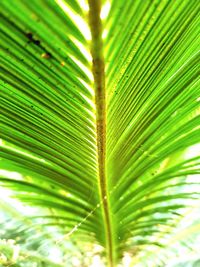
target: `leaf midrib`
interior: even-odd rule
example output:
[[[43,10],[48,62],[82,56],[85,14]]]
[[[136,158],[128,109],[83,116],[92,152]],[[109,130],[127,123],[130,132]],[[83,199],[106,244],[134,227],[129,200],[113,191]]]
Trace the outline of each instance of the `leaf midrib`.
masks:
[[[106,167],[105,161],[106,157],[106,105],[105,82],[105,64],[103,54],[102,26],[100,15],[101,7],[101,0],[88,0],[89,6],[89,22],[92,38],[91,52],[93,61],[93,71],[95,94],[96,116],[96,123],[97,145],[98,169],[98,176],[100,196],[103,209],[104,220],[105,226],[105,236],[106,242],[108,263],[110,267],[114,266],[114,255],[112,226],[111,219],[107,186]]]

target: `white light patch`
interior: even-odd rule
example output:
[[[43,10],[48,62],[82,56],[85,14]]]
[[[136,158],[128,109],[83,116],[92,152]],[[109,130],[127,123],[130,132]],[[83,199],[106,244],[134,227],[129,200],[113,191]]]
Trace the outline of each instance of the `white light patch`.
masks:
[[[90,11],[89,10],[89,6],[86,0],[79,0],[79,4],[82,9],[86,12]]]
[[[197,145],[194,145],[188,148],[186,154],[185,153],[185,158],[188,159],[198,156],[199,156],[200,146],[200,144],[195,144]]]
[[[92,57],[90,53],[85,47],[85,46],[72,36],[70,34],[69,37],[73,43],[77,46],[84,56],[88,61],[88,62],[92,62]]]
[[[102,34],[102,39],[106,39],[106,38],[108,34],[108,30],[106,29],[105,28]]]
[[[109,13],[111,6],[111,5],[110,1],[106,1],[101,10],[100,17],[102,20],[105,20],[107,17]]]
[[[132,260],[131,256],[127,253],[124,253],[124,256],[122,262],[123,260],[123,266],[127,267],[130,266]]]
[[[0,176],[2,176],[12,179],[19,180],[23,180],[23,176],[19,173],[17,172],[13,172],[5,170],[0,170]]]
[[[75,25],[80,29],[84,36],[86,40],[91,40],[91,35],[88,24],[86,22],[81,16],[76,14],[65,2],[66,1],[60,0],[55,0],[58,5],[67,15],[68,16],[72,19]]]
[[[83,84],[85,88],[87,88],[89,92],[90,92],[93,97],[94,95],[94,91],[92,87],[80,78],[77,79]],[[92,78],[93,80],[93,75]]]
[[[62,253],[60,249],[55,247],[52,247],[48,248],[49,255],[48,256],[51,261],[58,264],[62,264]]]
[[[101,260],[101,259],[99,255],[94,255],[92,258],[92,265],[91,263],[90,267],[104,267],[105,266]]]
[[[80,67],[88,77],[91,82],[93,80],[93,76],[90,70],[86,67],[77,59],[73,56],[71,55],[68,56],[76,63],[76,65]]]
[[[31,208],[33,207],[23,205],[22,203],[17,200],[12,198],[13,194],[12,190],[1,188],[0,189],[0,194],[2,198],[4,203],[8,203],[8,205],[9,205],[17,211],[15,212],[20,212],[21,214],[32,215],[37,211],[37,212],[39,211],[35,208]]]
[[[20,253],[20,249],[19,245],[15,245],[14,247],[12,259],[13,262],[17,261],[18,258]]]

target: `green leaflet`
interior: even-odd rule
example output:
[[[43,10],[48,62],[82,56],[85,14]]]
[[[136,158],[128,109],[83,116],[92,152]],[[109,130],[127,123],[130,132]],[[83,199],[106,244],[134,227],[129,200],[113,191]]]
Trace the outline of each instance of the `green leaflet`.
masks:
[[[166,0],[143,1],[137,0],[88,1],[89,5],[83,1],[23,0],[10,1],[2,0],[0,4],[0,84],[2,101],[2,152],[0,185],[13,191],[14,196],[30,207],[38,207],[40,212],[30,216],[34,223],[30,226],[32,230],[42,222],[44,227],[40,231],[40,237],[45,236],[46,227],[52,226],[60,237],[50,236],[56,242],[61,237],[62,243],[74,239],[99,244],[104,248],[107,259],[107,265],[116,266],[123,257],[124,251],[140,257],[140,252],[150,245],[164,247],[163,238],[151,241],[160,234],[171,233],[177,224],[177,214],[183,215],[185,208],[192,207],[199,197],[199,180],[192,181],[192,176],[199,177],[199,153],[187,156],[188,149],[200,142],[199,122],[200,118],[198,70],[197,64],[199,57],[197,42],[198,30],[197,24],[199,6],[195,0],[174,1]],[[107,5],[110,9],[108,15],[100,20],[100,9]],[[29,232],[25,221],[21,218],[22,231],[25,236]],[[165,232],[160,228],[155,228],[155,224],[172,227]],[[20,179],[13,178],[12,171],[21,174]],[[58,243],[60,251],[66,250]],[[133,262],[137,262],[137,257],[132,257]]]

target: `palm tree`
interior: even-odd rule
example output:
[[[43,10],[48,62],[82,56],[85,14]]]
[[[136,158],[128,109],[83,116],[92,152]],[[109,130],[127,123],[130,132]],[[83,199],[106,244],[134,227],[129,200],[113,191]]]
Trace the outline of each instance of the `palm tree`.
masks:
[[[88,2],[75,0],[0,0],[1,18],[0,42],[1,50],[1,71],[0,75],[2,103],[2,135],[1,186],[21,202],[24,208],[17,209],[5,201],[2,210],[4,224],[0,246],[3,266],[36,266],[89,266],[88,258],[100,254],[106,266],[117,266],[127,252],[131,259],[130,266],[167,266],[159,252],[152,263],[148,263],[149,248],[155,252],[167,247],[164,240],[174,237],[184,214],[197,207],[199,192],[199,153],[194,151],[200,141],[199,120],[199,96],[198,71],[197,62],[199,58],[197,40],[198,3],[194,0],[135,0],[88,0]],[[46,254],[50,248],[56,249],[63,261],[60,265],[50,261]],[[33,265],[20,265],[15,243],[9,243],[8,239],[16,240],[20,245],[20,254]],[[80,261],[74,264],[70,258],[76,249]],[[191,224],[193,236],[199,230],[198,221],[195,225]],[[24,212],[25,207],[31,207],[31,215]],[[14,251],[16,256],[8,261]],[[187,237],[179,242],[186,242]]]

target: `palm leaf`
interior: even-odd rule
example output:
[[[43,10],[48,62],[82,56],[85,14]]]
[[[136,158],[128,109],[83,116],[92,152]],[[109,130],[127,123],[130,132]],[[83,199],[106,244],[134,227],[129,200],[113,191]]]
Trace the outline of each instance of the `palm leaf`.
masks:
[[[84,1],[42,0],[27,1],[23,0],[11,1],[2,0],[0,4],[1,10],[1,44],[1,71],[0,75],[2,102],[2,154],[1,167],[3,171],[0,180],[2,186],[11,190],[16,197],[31,207],[40,207],[39,215],[33,214],[32,220],[42,219],[44,229],[50,225],[63,235],[61,240],[69,239],[75,236],[76,240],[100,244],[105,249],[108,265],[113,266],[122,259],[124,252],[136,254],[150,245],[163,247],[162,240],[151,241],[150,237],[162,233],[162,229],[154,227],[159,224],[173,228],[184,208],[190,206],[199,196],[199,181],[192,182],[188,177],[199,175],[199,154],[188,156],[187,151],[200,141],[199,120],[199,88],[197,62],[199,58],[197,43],[198,4],[194,0],[175,1],[162,0],[154,1],[111,1],[89,0],[87,5]],[[19,175],[18,179],[12,176],[13,171]],[[111,10],[105,15],[106,8]]]

